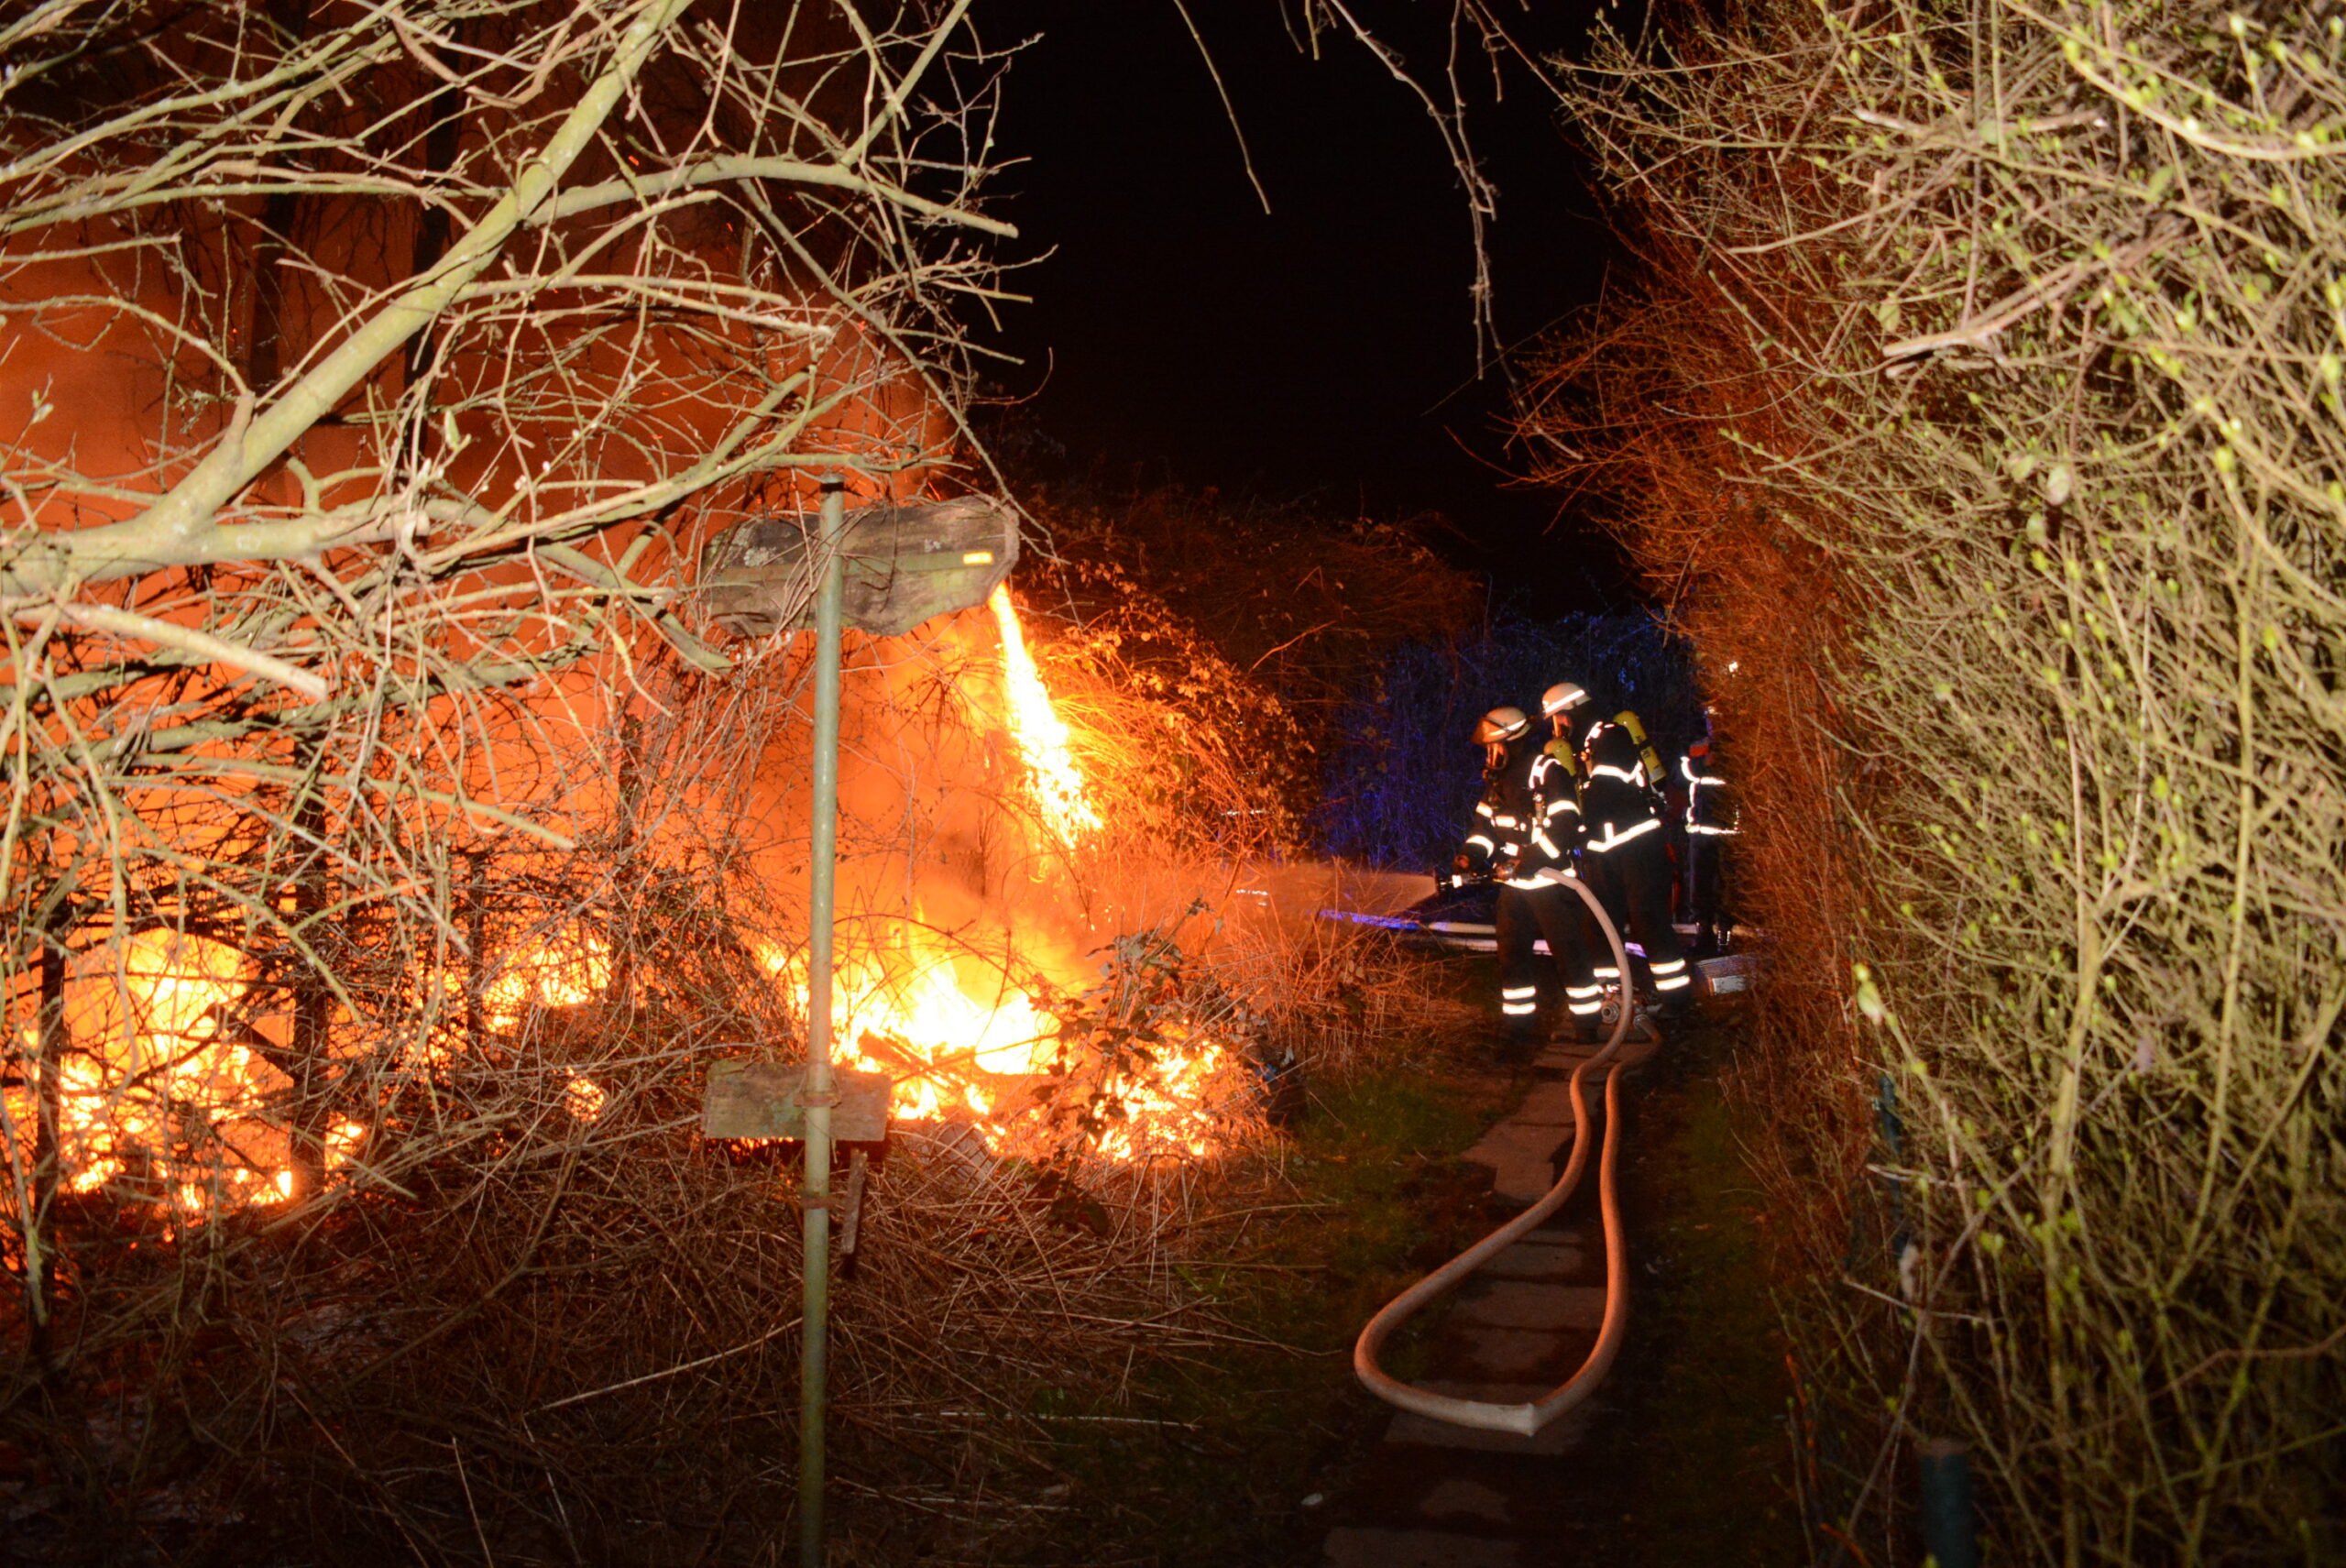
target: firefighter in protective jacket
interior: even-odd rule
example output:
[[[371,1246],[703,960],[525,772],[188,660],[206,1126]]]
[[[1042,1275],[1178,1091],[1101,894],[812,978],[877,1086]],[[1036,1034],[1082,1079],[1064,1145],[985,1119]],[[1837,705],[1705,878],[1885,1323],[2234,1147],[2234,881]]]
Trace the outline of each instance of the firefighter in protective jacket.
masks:
[[[1529,1039],[1537,1032],[1539,1003],[1537,938],[1544,934],[1558,971],[1567,981],[1580,952],[1580,932],[1562,902],[1575,897],[1555,883],[1570,873],[1571,838],[1555,836],[1541,786],[1556,774],[1554,761],[1536,744],[1529,718],[1519,708],[1505,707],[1490,710],[1476,726],[1475,740],[1485,748],[1485,792],[1475,809],[1476,823],[1455,861],[1455,882],[1484,874],[1498,883],[1496,927],[1503,1022],[1510,1038]]]
[[[1624,937],[1641,947],[1655,991],[1666,1014],[1680,1014],[1691,999],[1692,976],[1671,920],[1672,869],[1668,854],[1660,790],[1663,767],[1636,712],[1625,708],[1609,718],[1594,718],[1579,735],[1581,839],[1579,847],[1579,872]],[[1573,735],[1576,713],[1589,705],[1584,702],[1563,706],[1552,716],[1560,740]],[[1616,980],[1607,954],[1595,971],[1599,980]]]
[[[1551,685],[1542,696],[1541,715],[1551,725],[1551,736],[1543,749],[1541,770],[1535,774],[1550,840],[1561,846],[1562,875],[1577,876],[1573,857],[1582,835],[1580,764],[1573,736],[1576,710],[1589,703],[1587,693],[1576,683],[1566,681]],[[1586,1043],[1599,1039],[1605,984],[1597,966],[1611,973],[1608,947],[1579,895],[1557,884],[1551,893],[1560,906],[1559,920],[1569,922],[1576,937],[1569,959],[1551,938],[1551,948],[1563,971],[1565,1004],[1570,1022],[1564,1035]]]
[[[1685,812],[1687,908],[1696,927],[1695,956],[1711,957],[1723,952],[1733,916],[1722,913],[1728,857],[1739,828],[1738,814],[1719,754],[1715,709],[1705,706],[1705,737],[1688,748],[1679,765],[1687,797]]]

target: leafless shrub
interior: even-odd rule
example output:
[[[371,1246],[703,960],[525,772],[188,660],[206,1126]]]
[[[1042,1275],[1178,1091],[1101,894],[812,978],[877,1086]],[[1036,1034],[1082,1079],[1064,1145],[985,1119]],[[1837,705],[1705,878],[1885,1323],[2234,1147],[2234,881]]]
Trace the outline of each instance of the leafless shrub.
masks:
[[[958,459],[967,304],[991,299],[999,222],[977,205],[997,71],[956,0],[729,6],[696,0],[214,4],[38,0],[0,22],[0,417],[8,420],[0,594],[7,652],[0,1177],[0,1488],[9,1552],[41,1558],[769,1557],[789,1499],[787,1303],[797,1272],[785,1157],[710,1146],[694,1126],[701,1076],[723,1055],[788,1055],[800,1036],[787,963],[802,935],[803,654],[712,644],[692,606],[690,562],[715,527],[803,501],[808,470],[845,471],[859,495],[915,492]],[[926,1501],[848,1532],[882,1555],[902,1528],[982,1551],[1038,1518],[1033,1391],[1111,1399],[1131,1354],[1183,1354],[1233,1332],[1168,1260],[1214,1243],[1198,1225],[1271,1174],[1245,1162],[1118,1160],[1076,1146],[1055,1190],[948,1120],[905,1137],[872,1179],[869,1242],[839,1308],[842,1486]],[[1099,628],[1041,639],[1099,763],[1109,828],[1081,854],[1038,820],[953,636],[858,649],[860,773],[880,802],[852,808],[844,848],[868,872],[850,922],[907,924],[906,891],[950,858],[961,904],[934,934],[1010,981],[1014,956],[978,907],[1020,878],[1068,906],[1069,939],[1168,928],[1237,1013],[1282,959],[1163,922],[1277,828],[1232,726],[1278,712],[1226,664],[1199,692],[1150,685]]]
[[[269,1080],[251,1121],[281,1131],[248,1150],[265,1168],[286,1158],[285,1125],[317,1125],[323,1156],[298,1202],[171,1202],[126,1168],[103,1185],[55,1197],[46,1223],[51,1317],[39,1342],[19,1314],[3,1457],[27,1553],[107,1557],[147,1537],[186,1562],[337,1552],[762,1560],[792,1508],[797,1179],[787,1151],[713,1144],[698,1135],[699,1087],[712,1060],[795,1052],[800,1005],[773,960],[803,940],[804,818],[784,803],[805,763],[803,652],[776,646],[729,675],[647,671],[645,704],[556,762],[563,781],[598,780],[606,810],[575,817],[576,849],[509,846],[462,860],[448,898],[464,947],[417,953],[366,926],[337,928],[339,969],[366,1007],[329,1020],[330,1073]],[[1262,1132],[1251,1033],[1275,1036],[1331,1074],[1362,1063],[1413,982],[1387,958],[1324,932],[1310,942],[1176,905],[1167,923],[1115,948],[1103,988],[1062,990],[1058,1097],[1081,1111],[1019,1142],[963,1118],[902,1126],[871,1177],[855,1266],[838,1294],[837,1447],[846,1550],[884,1562],[944,1548],[975,1556],[1029,1538],[1055,1480],[1046,1409],[1113,1407],[1130,1367],[1248,1337],[1177,1264],[1217,1256],[1216,1214],[1288,1197],[1275,1163],[1250,1157]],[[908,765],[926,785],[987,722],[985,678],[950,624],[930,638],[867,644],[850,657],[851,740],[867,744],[915,718],[931,750],[910,761],[893,752],[845,831],[859,938],[924,910],[885,871],[974,807],[896,777]],[[1000,860],[986,897],[1054,906],[1066,876],[1095,891],[1101,933],[1188,888],[1227,888],[1233,868],[1181,843],[1130,830],[1069,853]],[[1165,1158],[1116,1157],[1160,1091],[1163,1053],[1207,1036],[1232,1047],[1220,1119],[1179,1122]],[[1047,980],[983,923],[935,924],[931,937],[1026,985]],[[968,771],[963,792],[1014,845],[1026,842],[1011,782]],[[216,1011],[184,1026],[191,1049],[251,1025]],[[1104,816],[1146,824],[1112,774],[1093,785]],[[973,699],[958,720],[937,710],[943,671]],[[1150,859],[1149,878],[1120,878],[1124,857]],[[191,1090],[184,1113],[217,1112]],[[126,1498],[118,1518],[88,1499]]]
[[[2346,1215],[2337,1200],[2346,718],[2337,697],[2346,455],[2338,413],[2346,83],[2336,6],[1889,2],[1840,7],[1750,3],[1716,25],[1682,11],[1640,48],[1616,40],[1574,81],[1577,129],[1600,154],[1644,266],[1606,319],[1555,347],[1526,418],[1557,477],[1612,500],[1623,533],[1680,603],[1731,718],[1753,797],[1756,890],[1783,949],[1773,1044],[1746,1088],[1777,1111],[1773,1205],[1811,1278],[1790,1315],[1823,1441],[1809,1472],[1819,1538],[1879,1562],[1896,1556],[1897,1438],[1950,1431],[1972,1441],[1990,1488],[1989,1528],[2016,1561],[2301,1562],[2337,1552]]]
[[[950,48],[966,7],[895,6],[870,20],[816,6],[704,14],[677,0],[608,9],[464,3],[420,7],[83,5],[50,0],[8,25],[0,292],[12,323],[5,380],[30,402],[5,476],[14,517],[0,565],[12,678],[5,718],[11,1194],[33,1320],[46,1321],[40,1218],[56,1200],[56,1101],[70,1072],[66,990],[107,976],[126,1011],[142,938],[219,941],[251,970],[247,1044],[309,1096],[340,1016],[421,1047],[444,1003],[432,988],[466,939],[465,868],[521,836],[566,853],[577,839],[562,823],[610,815],[570,762],[663,661],[716,670],[728,663],[685,627],[681,568],[707,522],[790,497],[788,476],[811,465],[862,471],[867,488],[944,456],[960,369],[951,302],[987,276],[970,238],[1007,232],[968,204],[983,166],[966,154],[988,70]],[[325,1129],[291,1128],[298,1199],[318,1185]],[[120,1096],[147,1068],[84,1059]]]

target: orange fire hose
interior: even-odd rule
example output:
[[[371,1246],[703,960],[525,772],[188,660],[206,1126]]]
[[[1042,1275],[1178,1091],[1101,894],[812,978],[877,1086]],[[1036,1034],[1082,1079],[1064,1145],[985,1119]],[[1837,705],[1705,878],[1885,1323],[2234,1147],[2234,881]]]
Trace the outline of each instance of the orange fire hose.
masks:
[[[1606,1253],[1606,1306],[1596,1343],[1573,1377],[1541,1398],[1523,1404],[1504,1404],[1436,1394],[1393,1378],[1378,1365],[1378,1354],[1391,1335],[1423,1306],[1449,1291],[1491,1257],[1557,1212],[1573,1195],[1584,1172],[1589,1146],[1584,1080],[1592,1069],[1613,1061],[1628,1035],[1635,1012],[1631,972],[1621,938],[1593,894],[1576,878],[1566,879],[1595,917],[1611,948],[1622,983],[1621,1004],[1612,1035],[1600,1051],[1579,1065],[1570,1081],[1575,1135],[1567,1166],[1552,1188],[1530,1208],[1403,1292],[1376,1313],[1361,1332],[1354,1352],[1354,1373],[1372,1394],[1400,1409],[1454,1425],[1530,1435],[1586,1399],[1600,1386],[1616,1359],[1626,1331],[1628,1287],[1626,1240],[1618,1209],[1616,1177],[1620,1069],[1616,1065],[1606,1074],[1603,1147],[1599,1166],[1599,1201]]]

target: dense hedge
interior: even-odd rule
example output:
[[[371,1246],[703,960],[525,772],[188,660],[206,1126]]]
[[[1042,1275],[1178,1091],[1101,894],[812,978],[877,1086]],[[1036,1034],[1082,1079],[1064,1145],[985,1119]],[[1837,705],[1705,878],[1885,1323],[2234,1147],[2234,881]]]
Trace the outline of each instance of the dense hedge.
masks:
[[[1911,1561],[1895,1500],[1911,1493],[1910,1440],[1951,1433],[1972,1443],[2001,1561],[2132,1563],[2340,1561],[2346,1389],[2346,1157],[2340,1017],[2346,1004],[2346,426],[2338,400],[2346,333],[2346,26],[2336,5],[1993,0],[1752,0],[1718,22],[1681,8],[1639,42],[1613,39],[1569,84],[1576,131],[1596,156],[1641,264],[1606,315],[1552,344],[1525,415],[1561,478],[1617,497],[1615,521],[1695,641],[1741,732],[1753,894],[1781,946],[1770,1047],[1745,1084],[1775,1115],[1772,1208],[1806,1285],[1786,1298],[1807,1408],[1803,1479],[1819,1548]]]

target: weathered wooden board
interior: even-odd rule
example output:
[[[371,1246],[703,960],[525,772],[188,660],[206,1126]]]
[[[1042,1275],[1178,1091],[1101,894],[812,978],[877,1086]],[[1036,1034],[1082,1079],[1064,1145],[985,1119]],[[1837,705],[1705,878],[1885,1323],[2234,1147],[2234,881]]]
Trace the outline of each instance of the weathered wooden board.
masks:
[[[803,1065],[730,1060],[715,1063],[708,1071],[704,1107],[703,1134],[713,1138],[805,1139],[804,1108],[797,1102],[805,1070]],[[834,1068],[833,1089],[841,1097],[831,1116],[833,1139],[841,1143],[879,1143],[886,1138],[892,1085],[885,1074]]]
[[[844,520],[843,624],[880,636],[899,636],[934,616],[981,603],[1009,572],[1018,554],[1017,521],[1006,506],[989,497],[967,497],[911,507],[872,506],[848,514]],[[741,636],[762,636],[812,626],[819,521],[817,514],[788,513],[751,519],[713,538],[704,549],[697,591],[713,621]]]

